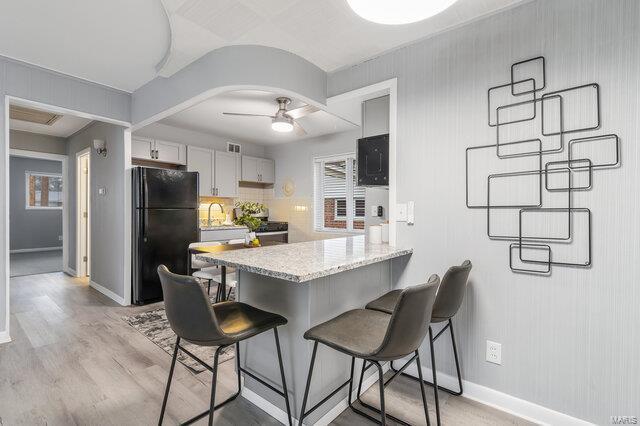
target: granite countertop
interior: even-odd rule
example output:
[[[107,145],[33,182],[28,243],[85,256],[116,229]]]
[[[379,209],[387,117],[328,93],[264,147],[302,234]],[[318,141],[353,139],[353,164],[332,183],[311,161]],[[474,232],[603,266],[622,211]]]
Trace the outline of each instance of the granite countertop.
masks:
[[[230,225],[213,225],[211,226],[201,225],[200,228],[201,231],[210,231],[223,230],[248,229],[246,226],[232,224]]]
[[[197,254],[196,258],[217,265],[224,265],[259,274],[293,282],[300,283],[379,262],[411,254],[414,249],[393,247],[386,244],[368,244],[363,236],[347,237],[331,239],[235,250],[211,254]]]

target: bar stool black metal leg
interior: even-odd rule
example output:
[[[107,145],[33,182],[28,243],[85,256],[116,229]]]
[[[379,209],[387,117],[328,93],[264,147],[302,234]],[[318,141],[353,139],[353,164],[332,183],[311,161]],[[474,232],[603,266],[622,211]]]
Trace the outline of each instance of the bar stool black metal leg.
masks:
[[[174,371],[178,353],[179,347],[180,337],[177,337],[176,341],[173,355],[171,365],[164,396],[159,420],[157,425],[161,426],[163,421],[164,414],[166,409],[171,382]]]
[[[315,361],[318,344],[318,342],[316,341],[313,348],[307,380],[307,382],[304,394],[301,412],[298,424],[298,426],[302,426],[304,418],[311,382],[313,369]]]
[[[211,426],[213,425],[214,414],[215,410],[215,403],[216,385],[217,379],[218,363],[219,355],[223,347],[221,346],[216,349],[214,357],[212,375],[213,375],[212,380],[211,396],[210,403],[210,407],[208,425]]]
[[[277,327],[273,328],[277,350],[279,366],[280,368],[283,390],[286,406],[289,425],[293,426],[289,399],[285,375],[282,358],[281,349],[279,341],[279,337]]]
[[[436,411],[436,415],[437,425],[440,426],[441,423],[440,418],[439,400],[438,395],[438,390],[436,369],[434,349],[433,332],[431,326],[429,326],[429,344],[430,348],[431,362],[433,381],[434,396]]]
[[[415,352],[416,356],[417,372],[418,370],[420,388],[422,397],[424,410],[427,424],[427,426],[430,426],[430,419],[428,411],[428,407],[427,403],[424,383],[419,353],[417,349]]]
[[[459,362],[455,340],[452,321],[453,320],[449,319],[449,328],[454,356],[459,386],[459,392],[448,390],[448,392],[454,395],[460,396],[463,392],[463,387],[461,378],[461,374]]]
[[[375,365],[377,366],[379,378],[380,403],[381,418],[381,422],[382,426],[386,425],[385,401],[384,392],[384,382],[382,365],[378,361],[374,361]]]
[[[208,282],[207,294],[210,295],[211,281],[213,281],[209,279]]]
[[[241,389],[241,376],[240,355],[240,342],[236,342],[235,347],[236,368],[237,370],[237,377],[238,393],[240,393]]]
[[[352,356],[351,363],[349,381],[348,404],[351,408],[352,402],[353,378],[355,361],[355,357]]]

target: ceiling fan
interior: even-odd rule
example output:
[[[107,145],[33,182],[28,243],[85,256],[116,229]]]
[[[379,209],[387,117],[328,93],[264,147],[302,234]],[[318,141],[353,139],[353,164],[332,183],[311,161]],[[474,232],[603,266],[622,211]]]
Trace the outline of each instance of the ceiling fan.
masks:
[[[295,130],[296,135],[302,136],[307,134],[303,128],[296,120],[319,110],[316,106],[308,105],[291,110],[287,110],[287,106],[291,103],[291,99],[286,97],[279,97],[274,100],[278,103],[278,109],[275,115],[261,114],[241,113],[223,112],[224,115],[255,117],[269,117],[272,121],[271,126],[274,131],[281,132],[290,132]]]

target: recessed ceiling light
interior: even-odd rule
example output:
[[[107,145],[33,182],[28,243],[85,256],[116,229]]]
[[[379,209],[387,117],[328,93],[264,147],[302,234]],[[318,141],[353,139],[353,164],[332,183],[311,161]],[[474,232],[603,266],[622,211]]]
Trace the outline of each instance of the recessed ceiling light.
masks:
[[[363,18],[369,21],[381,24],[392,25],[406,24],[421,21],[442,12],[458,0],[347,0],[350,7],[359,15]]]

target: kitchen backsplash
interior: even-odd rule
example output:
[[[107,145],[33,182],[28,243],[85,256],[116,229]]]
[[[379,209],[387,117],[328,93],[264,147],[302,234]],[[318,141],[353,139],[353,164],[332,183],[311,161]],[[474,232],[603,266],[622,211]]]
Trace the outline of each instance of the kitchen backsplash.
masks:
[[[202,226],[206,225],[208,218],[209,203],[218,203],[222,205],[224,209],[223,214],[218,206],[213,206],[211,212],[211,219],[222,222],[226,219],[226,213],[233,214],[233,209],[236,202],[242,202],[249,201],[267,204],[267,200],[273,199],[274,192],[272,188],[266,189],[267,188],[241,186],[238,191],[239,195],[237,198],[204,197],[200,197],[199,219]]]

